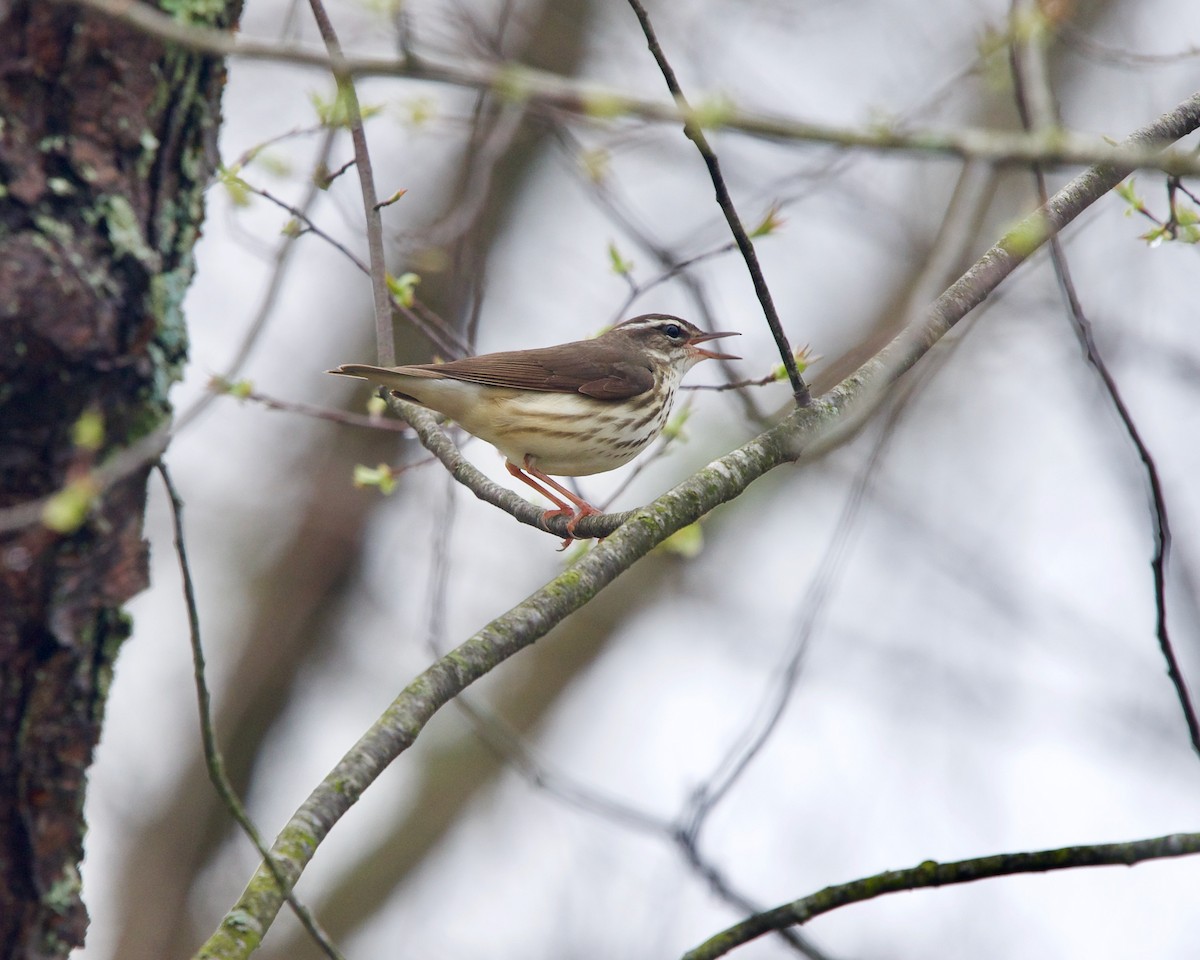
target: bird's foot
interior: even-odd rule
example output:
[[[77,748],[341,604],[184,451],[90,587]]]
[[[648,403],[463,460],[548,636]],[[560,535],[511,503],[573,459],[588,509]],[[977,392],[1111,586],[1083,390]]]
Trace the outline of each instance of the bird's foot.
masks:
[[[580,504],[578,510],[572,518],[567,524],[568,537],[560,547],[560,552],[565,549],[571,543],[574,538],[575,528],[578,522],[586,516],[601,515],[602,511],[585,502]],[[602,537],[597,540],[597,543],[602,542],[604,538]]]
[[[572,518],[567,524],[567,532],[573,536],[576,526],[580,520],[587,516],[597,515],[601,515],[602,511],[584,502],[578,506],[577,511]]]
[[[566,507],[548,510],[543,513],[542,519],[544,524],[548,524],[551,519],[562,516],[567,516],[571,517],[566,527],[568,535],[560,545],[559,552],[566,550],[575,539],[575,528],[578,522],[586,516],[601,515],[602,511],[597,509],[589,504],[583,503],[575,510]]]
[[[555,518],[563,516],[574,516],[574,511],[568,507],[551,509],[544,512],[542,516],[542,522],[549,530],[549,521]],[[559,548],[559,552],[565,551],[575,538],[573,536],[569,536],[563,540]],[[568,522],[568,531],[571,531],[571,524]]]

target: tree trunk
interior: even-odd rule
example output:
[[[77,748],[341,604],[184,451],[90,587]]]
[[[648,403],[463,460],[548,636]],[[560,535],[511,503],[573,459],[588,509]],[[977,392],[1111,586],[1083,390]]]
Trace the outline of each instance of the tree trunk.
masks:
[[[104,17],[67,5],[19,0],[0,3],[0,959],[64,957],[84,939],[87,921],[79,883],[86,774],[100,730],[114,657],[130,626],[120,606],[148,583],[142,523],[149,464],[102,491],[88,480],[88,469],[163,423],[170,413],[166,390],[178,375],[187,347],[180,302],[192,275],[192,250],[202,222],[204,185],[213,171],[224,64],[158,42]],[[49,506],[31,523],[11,508],[49,497]],[[228,24],[241,8],[232,5],[222,13]]]

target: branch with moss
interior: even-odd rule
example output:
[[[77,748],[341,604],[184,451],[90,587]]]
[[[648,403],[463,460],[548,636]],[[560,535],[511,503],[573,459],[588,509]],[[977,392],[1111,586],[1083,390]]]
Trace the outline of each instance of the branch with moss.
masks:
[[[1150,860],[1200,854],[1200,833],[1188,833],[1121,843],[1085,845],[1020,853],[1010,853],[946,863],[926,861],[914,867],[882,873],[843,884],[828,887],[811,895],[751,917],[727,929],[684,955],[684,960],[714,960],[762,935],[803,923],[843,906],[866,901],[890,893],[965,883],[997,877],[1109,865],[1132,865]]]

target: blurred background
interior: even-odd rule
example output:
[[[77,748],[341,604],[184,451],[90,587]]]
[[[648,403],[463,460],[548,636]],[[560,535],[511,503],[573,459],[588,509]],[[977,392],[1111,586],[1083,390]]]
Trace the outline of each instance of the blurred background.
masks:
[[[1198,828],[1200,771],[1155,638],[1152,519],[1145,471],[1074,335],[1046,255],[1024,266],[923,361],[854,437],[810,463],[777,470],[707,518],[689,550],[655,552],[573,618],[448,706],[330,835],[297,889],[352,958],[672,958],[749,912],[881,870],[1013,850],[1132,839]],[[478,501],[434,464],[405,469],[391,495],[352,486],[354,464],[417,464],[425,453],[400,433],[327,422],[222,396],[174,441],[168,460],[181,489],[221,746],[261,831],[270,837],[415,673],[562,569],[555,540]],[[658,310],[741,333],[732,369],[702,364],[690,384],[764,377],[780,362],[698,153],[675,125],[581,118],[431,83],[379,78],[360,82],[379,196],[408,191],[383,213],[392,274],[417,273],[419,301],[482,352],[578,340],[623,317]],[[790,339],[819,355],[808,373],[826,387],[942,290],[1037,199],[1029,171],[717,133],[711,138],[744,221],[780,220],[756,245]],[[240,892],[258,860],[210,789],[202,762],[180,584],[165,500],[156,490],[147,513],[155,586],[132,605],[137,628],[122,653],[89,795],[85,892],[93,920],[85,960],[186,957],[197,948]],[[853,127],[1019,127],[1006,47],[1008,2],[649,2],[663,47],[694,102],[721,95],[741,109]],[[369,390],[322,374],[337,363],[375,360],[367,277],[319,235],[283,236],[292,215],[261,194],[214,185],[189,308],[192,366],[174,398],[186,411],[251,343],[241,375],[270,398],[362,413]],[[1200,375],[1195,246],[1139,240],[1154,225],[1114,194],[1088,210],[1064,235],[1066,254],[1094,333],[1160,471],[1175,542],[1168,589],[1169,621],[1186,678],[1200,688],[1197,579],[1200,568]],[[999,880],[885,898],[816,919],[804,933],[825,957],[1194,957],[1200,934],[1194,859]],[[329,7],[347,51],[392,56],[401,44],[440,62],[505,58],[648,97],[668,97],[630,8],[594,0],[414,0],[400,9],[344,0]],[[1196,92],[1200,7],[1185,0],[1070,0],[1043,6],[1057,22],[1050,77],[1066,125],[1119,139]],[[304,210],[312,223],[366,260],[358,182],[350,169],[323,192],[309,187],[316,166],[336,171],[354,156],[346,133],[320,130],[313,102],[333,99],[332,81],[315,70],[233,61],[220,152],[253,188]],[[647,465],[581,481],[588,499],[632,509],[760,432],[791,400],[786,383],[741,392],[690,391],[683,435]],[[306,4],[248,0],[243,36],[318,43]],[[285,909],[259,955],[300,960],[319,955]],[[414,363],[448,353],[408,324],[398,327],[400,359]],[[1161,219],[1168,215],[1165,177],[1142,172],[1135,188]],[[470,440],[463,452],[493,478],[510,482],[491,446]],[[795,945],[770,936],[735,953],[745,958],[796,956]]]

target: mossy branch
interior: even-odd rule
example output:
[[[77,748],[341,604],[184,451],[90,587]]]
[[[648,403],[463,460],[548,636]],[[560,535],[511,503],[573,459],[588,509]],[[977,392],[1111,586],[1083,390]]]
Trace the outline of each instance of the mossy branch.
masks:
[[[1003,876],[1107,865],[1132,865],[1149,860],[1200,854],[1200,833],[1189,833],[1121,843],[1085,845],[1029,852],[1002,854],[947,863],[928,861],[907,869],[886,872],[826,888],[811,895],[751,917],[727,929],[684,955],[683,960],[713,960],[760,936],[802,923],[846,905],[865,901],[890,893],[971,882]]]

